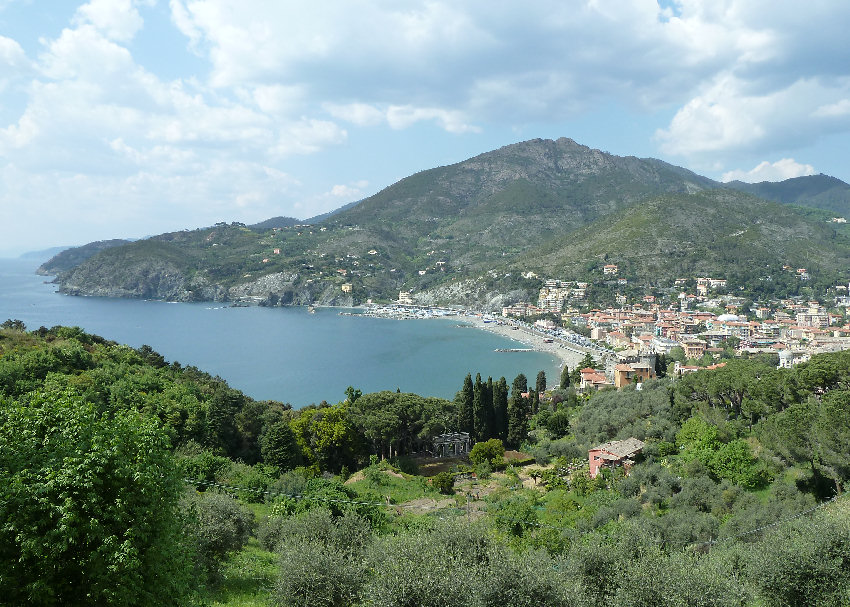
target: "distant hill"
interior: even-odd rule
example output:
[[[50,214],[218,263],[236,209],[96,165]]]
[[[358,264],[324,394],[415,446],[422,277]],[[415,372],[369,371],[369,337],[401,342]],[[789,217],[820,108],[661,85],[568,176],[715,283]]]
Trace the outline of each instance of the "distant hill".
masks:
[[[821,174],[820,175],[797,177],[778,182],[763,182],[751,184],[738,181],[734,181],[724,184],[728,187],[749,193],[768,200],[783,203],[816,208],[830,211],[838,216],[847,218],[850,213],[850,185],[834,177]]]
[[[770,203],[660,160],[615,156],[563,138],[556,141],[539,139],[510,145],[449,166],[421,171],[317,222],[277,218],[249,227],[235,223],[162,235],[100,252],[59,276],[62,290],[67,293],[190,300],[241,300],[274,305],[317,302],[347,305],[370,298],[395,299],[400,289],[425,290],[497,269],[538,268],[555,277],[590,271],[603,259],[615,260],[639,277],[666,276],[687,271],[724,274],[732,265],[782,261],[797,266],[836,268],[846,261],[844,236],[820,216],[805,217],[797,206]],[[816,215],[825,211],[809,208],[807,213]]]
[[[518,260],[516,265],[550,275],[560,272],[570,275],[599,274],[604,263],[612,263],[620,266],[620,274],[650,281],[670,281],[680,276],[710,275],[718,272],[721,276],[752,274],[755,279],[771,273],[785,264],[800,265],[825,271],[836,271],[850,265],[850,240],[826,224],[809,221],[786,207],[745,193],[719,189],[688,195],[669,195],[657,197],[623,211],[616,216],[603,218],[566,237],[554,239],[533,253]]]
[[[36,251],[29,251],[19,255],[19,259],[38,260],[49,259],[69,248],[68,246],[59,246],[57,247],[52,247],[47,249]]]
[[[290,227],[302,223],[300,220],[290,217],[279,216],[248,226],[249,228],[255,231],[266,231],[275,228]]]
[[[67,271],[79,265],[94,255],[103,250],[127,244],[130,240],[118,239],[110,239],[112,240],[97,241],[76,247],[68,248],[56,254],[38,268],[36,272],[42,275],[56,275]]]
[[[323,214],[317,215],[307,219],[300,223],[309,224],[314,224],[319,223],[331,217],[349,209],[359,204],[362,200],[357,200],[344,205],[336,209]]]

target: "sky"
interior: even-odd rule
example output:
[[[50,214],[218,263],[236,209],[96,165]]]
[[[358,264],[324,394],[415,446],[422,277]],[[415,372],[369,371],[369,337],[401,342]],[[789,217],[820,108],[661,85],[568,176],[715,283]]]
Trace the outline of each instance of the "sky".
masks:
[[[486,0],[326,0],[314,3],[271,0],[0,0],[0,256],[112,238],[133,238],[233,221],[252,223],[280,215],[305,219],[373,194],[410,174],[529,139],[566,137],[613,154],[658,158],[718,180],[773,181],[822,172],[850,182],[850,41],[850,3],[840,0],[799,2],[787,0],[537,0],[533,2]]]

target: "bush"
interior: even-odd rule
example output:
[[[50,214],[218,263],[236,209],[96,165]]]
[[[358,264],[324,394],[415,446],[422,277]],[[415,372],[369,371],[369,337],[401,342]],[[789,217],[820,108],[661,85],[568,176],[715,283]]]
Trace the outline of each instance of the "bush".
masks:
[[[200,568],[210,581],[215,581],[218,577],[220,564],[228,554],[240,550],[248,541],[254,526],[253,513],[246,509],[234,498],[226,494],[217,492],[188,494],[186,504],[191,514],[190,536],[194,543],[197,561]]]
[[[469,452],[469,458],[472,463],[476,465],[485,462],[494,463],[504,458],[505,448],[501,440],[497,438],[494,438],[483,442],[476,443]]]
[[[455,478],[453,474],[449,472],[440,472],[431,479],[432,486],[442,494],[449,495],[454,495],[454,488]]]
[[[5,605],[57,604],[80,605],[182,605],[188,592],[190,574],[183,544],[178,501],[183,489],[167,437],[154,420],[128,411],[108,416],[73,394],[32,393],[18,401],[0,400],[0,598]]]

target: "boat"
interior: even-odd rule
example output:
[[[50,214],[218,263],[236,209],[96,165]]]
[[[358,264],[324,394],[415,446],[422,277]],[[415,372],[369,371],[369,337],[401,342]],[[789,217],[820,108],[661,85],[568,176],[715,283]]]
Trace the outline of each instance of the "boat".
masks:
[[[315,314],[316,312],[316,310],[314,306],[308,306],[307,311],[311,314]]]

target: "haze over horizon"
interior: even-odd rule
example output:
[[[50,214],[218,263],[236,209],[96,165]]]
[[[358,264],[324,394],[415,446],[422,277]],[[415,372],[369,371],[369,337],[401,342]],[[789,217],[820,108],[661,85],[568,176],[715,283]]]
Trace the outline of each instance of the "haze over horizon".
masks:
[[[533,5],[430,2],[330,2],[318,8],[292,3],[249,0],[94,0],[86,3],[0,1],[0,256],[118,237],[136,237],[227,221],[257,222],[279,214],[305,219],[370,195],[417,171],[456,162],[527,138],[566,138],[622,156],[655,157],[718,180],[773,181],[822,172],[850,182],[846,151],[850,146],[850,47],[843,25],[850,17],[850,5],[824,1],[805,4],[732,1],[542,2]]]

